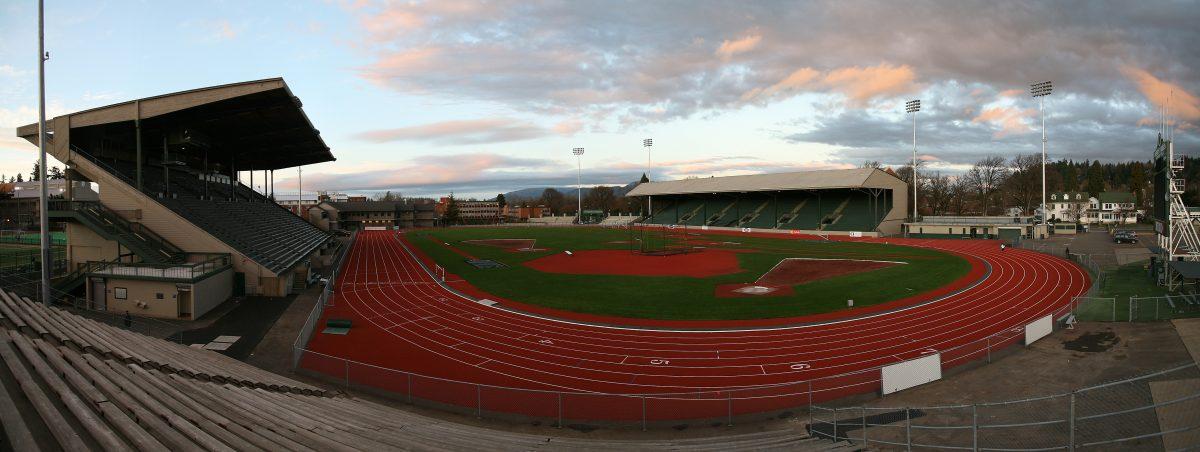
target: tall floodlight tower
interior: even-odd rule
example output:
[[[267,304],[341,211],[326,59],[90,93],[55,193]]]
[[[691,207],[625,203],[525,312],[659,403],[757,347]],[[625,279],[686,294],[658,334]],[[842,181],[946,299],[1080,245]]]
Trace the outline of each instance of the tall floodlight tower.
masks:
[[[43,304],[49,305],[51,300],[50,295],[51,263],[50,240],[48,226],[48,187],[46,173],[47,162],[46,143],[48,136],[46,129],[45,106],[45,75],[44,62],[49,58],[48,53],[44,49],[44,1],[38,1],[38,39],[39,53],[38,57],[39,85],[39,125],[38,129],[39,165],[38,175],[40,183],[39,206],[41,273],[41,295]]]
[[[646,176],[648,181],[651,180],[651,151],[653,144],[653,139],[648,138],[643,140],[643,147],[645,148],[647,157],[647,167]],[[652,214],[652,195],[647,197],[648,202],[647,209],[647,218]]]
[[[917,113],[920,111],[921,101],[918,99],[906,102],[906,113],[912,113],[913,117],[913,153],[912,170],[913,196],[912,221],[917,221],[918,215],[918,196],[917,192],[918,188],[917,161]]]
[[[578,203],[577,210],[577,224],[582,224],[582,198],[581,191],[582,187],[581,182],[581,157],[584,153],[584,148],[578,147],[572,150],[573,155],[575,155],[577,159],[577,199]]]
[[[1042,125],[1042,198],[1041,206],[1042,228],[1042,234],[1047,234],[1047,219],[1048,215],[1046,199],[1046,142],[1047,144],[1044,107],[1044,97],[1050,95],[1052,91],[1052,85],[1051,80],[1032,84],[1030,89],[1031,95],[1039,100],[1039,106]]]

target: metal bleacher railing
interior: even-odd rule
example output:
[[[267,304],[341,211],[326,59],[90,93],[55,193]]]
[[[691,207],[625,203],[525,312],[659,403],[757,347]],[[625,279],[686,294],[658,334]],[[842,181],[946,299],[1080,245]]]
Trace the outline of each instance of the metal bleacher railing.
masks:
[[[344,261],[350,250],[357,239],[358,231],[354,231],[348,241],[343,244],[332,264],[332,271],[326,279],[322,292],[301,329],[293,346],[293,356],[292,365],[293,369],[297,368],[303,351],[324,312],[324,307],[332,305],[332,295]]]
[[[66,293],[52,287],[50,291],[53,305],[89,319],[121,328],[145,335],[181,343],[185,343],[184,330],[181,324],[147,317],[131,317],[127,319],[121,314],[104,310],[97,309],[87,299]],[[40,302],[40,280],[36,274],[32,274],[22,280],[7,279],[4,286],[5,289],[26,297],[34,301]]]
[[[553,420],[561,427],[569,420],[640,424],[644,430],[649,423],[693,419],[719,419],[729,424],[742,417],[761,419],[761,413],[790,413],[812,409],[819,403],[843,400],[848,396],[880,392],[882,383],[882,367],[790,383],[682,393],[603,393],[563,390],[540,390],[499,386],[432,376],[384,367],[305,349],[325,308],[331,301],[335,280],[331,279],[294,343],[293,366],[296,370],[336,380],[348,389],[355,387],[380,391],[411,403],[420,403],[467,412],[479,416],[507,418],[517,417]],[[939,349],[942,369],[948,369],[976,362],[991,362],[994,356],[1024,346],[1025,328],[1012,328],[972,341]],[[1077,313],[1091,309],[1091,299],[1077,298],[1055,309],[1046,308],[1030,317],[1029,321],[1051,315],[1055,330],[1069,326]],[[348,245],[338,259],[337,269],[342,265]]]
[[[1179,445],[1196,447],[1188,443],[1200,426],[1200,410],[1193,409],[1200,403],[1200,371],[1194,361],[1135,377],[1081,388],[1070,392],[1006,401],[956,405],[921,407],[855,406],[839,407],[814,406],[811,413],[810,435],[835,440],[848,440],[862,445],[887,449],[956,450],[1072,450],[1085,448],[1107,450],[1176,450]]]

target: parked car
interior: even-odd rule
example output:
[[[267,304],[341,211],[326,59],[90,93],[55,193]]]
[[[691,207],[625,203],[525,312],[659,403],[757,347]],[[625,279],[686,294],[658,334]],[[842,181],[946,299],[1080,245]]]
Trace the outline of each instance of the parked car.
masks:
[[[1114,233],[1113,239],[1115,243],[1138,243],[1138,239],[1135,232],[1126,230],[1119,230]]]

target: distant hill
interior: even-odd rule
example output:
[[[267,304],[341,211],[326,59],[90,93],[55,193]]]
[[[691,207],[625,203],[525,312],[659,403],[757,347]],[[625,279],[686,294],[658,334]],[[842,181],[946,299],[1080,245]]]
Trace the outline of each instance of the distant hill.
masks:
[[[539,187],[535,188],[527,188],[506,193],[504,195],[507,200],[518,200],[516,199],[530,200],[539,199],[546,188],[552,188],[567,196],[573,197],[576,193],[576,189],[567,187]],[[617,186],[613,187],[614,193],[618,198],[624,196],[637,185],[636,181],[623,186]],[[586,197],[590,191],[589,187],[582,188],[582,196]]]

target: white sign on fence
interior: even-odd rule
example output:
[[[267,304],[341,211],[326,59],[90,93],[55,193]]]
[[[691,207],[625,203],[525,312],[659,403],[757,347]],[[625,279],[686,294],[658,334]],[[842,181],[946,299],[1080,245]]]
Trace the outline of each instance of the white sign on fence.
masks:
[[[373,231],[381,231],[388,230],[388,227],[384,226],[368,226],[364,228],[364,230]]]
[[[882,394],[889,394],[941,379],[941,366],[940,353],[934,353],[922,357],[883,367],[881,371]]]
[[[857,238],[861,238],[864,234],[860,231],[852,231],[847,234],[851,237]]]
[[[1027,346],[1040,339],[1052,333],[1053,329],[1053,320],[1052,315],[1047,315],[1030,323],[1025,326],[1025,345]]]

